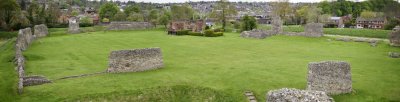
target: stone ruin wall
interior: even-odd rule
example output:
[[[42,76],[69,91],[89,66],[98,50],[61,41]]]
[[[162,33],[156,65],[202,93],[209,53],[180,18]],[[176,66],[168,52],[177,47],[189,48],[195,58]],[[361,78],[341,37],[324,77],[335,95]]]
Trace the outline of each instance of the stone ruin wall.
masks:
[[[34,26],[34,30],[35,38],[39,38],[44,37],[48,35],[48,29],[46,25],[42,24],[40,25],[36,25]]]
[[[154,27],[153,24],[152,24],[148,22],[111,22],[107,29],[108,30],[131,30],[144,29],[148,29]]]
[[[300,90],[292,88],[281,88],[283,89],[276,90],[272,90],[267,93],[267,102],[334,102],[334,99],[328,96],[325,92],[321,91],[305,90]]]
[[[312,37],[322,37],[323,35],[323,24],[321,23],[307,23],[305,27],[304,26],[304,31],[306,32],[284,32],[284,35],[293,36],[297,36]]]
[[[15,57],[14,61],[16,65],[15,71],[16,70],[18,74],[18,78],[17,89],[19,94],[22,94],[23,92],[23,88],[24,86],[37,85],[46,83],[50,82],[52,82],[48,80],[43,77],[29,77],[25,76],[24,70],[25,68],[25,62],[26,60],[24,56],[23,55],[23,51],[27,49],[37,37],[43,37],[48,35],[48,31],[44,31],[49,29],[44,25],[35,25],[34,30],[35,28],[35,34],[32,34],[32,32],[31,28],[20,29],[18,34],[17,39],[15,43]],[[38,78],[42,81],[39,81],[37,80]],[[36,84],[29,84],[31,83],[35,83]],[[32,80],[36,80],[34,81],[32,82]],[[46,80],[48,81],[43,81],[44,80]]]
[[[322,37],[323,35],[323,24],[321,23],[308,23],[307,25],[306,23],[305,30],[306,35],[303,36],[312,37]]]
[[[280,17],[279,16],[276,16],[272,17],[272,23],[271,21],[272,26],[272,30],[270,32],[275,35],[276,34],[282,34],[283,32],[283,23]]]
[[[240,36],[244,38],[250,38],[263,39],[269,36],[275,35],[270,31],[258,30],[253,29],[255,30],[247,31],[243,31]]]
[[[137,72],[151,70],[161,68],[163,67],[163,60],[161,50],[160,48],[146,48],[142,49],[126,50],[112,51],[109,57],[109,67],[107,70],[107,72],[117,73],[122,72]]]
[[[69,21],[68,33],[71,34],[75,34],[80,33],[79,22],[76,17],[71,17],[71,19],[70,17],[68,21]]]
[[[325,61],[321,62],[312,62],[308,64],[308,71],[307,86],[307,90],[314,90],[327,92],[328,94],[333,95],[345,93],[350,93],[352,90],[352,84],[351,73],[350,64],[346,62],[340,61]]]
[[[393,30],[389,35],[390,45],[393,46],[400,47],[400,26],[396,26]]]

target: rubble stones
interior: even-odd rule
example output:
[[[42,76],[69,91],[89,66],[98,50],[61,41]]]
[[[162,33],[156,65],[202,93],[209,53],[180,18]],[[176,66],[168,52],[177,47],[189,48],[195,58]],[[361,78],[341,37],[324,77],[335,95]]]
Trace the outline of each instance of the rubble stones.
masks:
[[[312,62],[308,64],[308,69],[307,90],[314,90],[327,92],[328,94],[333,95],[345,93],[350,93],[352,90],[352,84],[351,73],[350,64],[346,62],[340,61],[323,61],[321,62]]]
[[[292,88],[281,88],[283,89],[269,91],[267,95],[267,102],[334,102],[333,98],[329,97],[325,92],[321,91],[304,90],[300,90]]]
[[[36,38],[39,38],[44,37],[48,35],[48,29],[46,25],[42,24],[40,25],[35,25],[34,28],[34,34]]]
[[[389,57],[394,58],[400,58],[400,53],[394,52],[389,52]]]
[[[69,20],[69,24],[68,33],[71,34],[75,34],[80,33],[79,23],[76,17],[70,17]]]
[[[28,77],[24,77],[23,80],[23,86],[30,86],[39,85],[47,83],[51,83],[51,81],[47,79],[43,76],[30,76]]]
[[[243,31],[240,36],[244,38],[252,38],[263,39],[269,36],[273,35],[270,31],[258,30],[253,30],[249,31]]]
[[[108,30],[131,30],[146,29],[153,27],[153,25],[151,23],[147,22],[111,22],[107,29]]]
[[[109,57],[109,67],[106,72],[136,72],[149,70],[161,68],[163,67],[163,62],[161,50],[160,48],[144,48],[144,49],[124,50],[116,51],[112,51]]]

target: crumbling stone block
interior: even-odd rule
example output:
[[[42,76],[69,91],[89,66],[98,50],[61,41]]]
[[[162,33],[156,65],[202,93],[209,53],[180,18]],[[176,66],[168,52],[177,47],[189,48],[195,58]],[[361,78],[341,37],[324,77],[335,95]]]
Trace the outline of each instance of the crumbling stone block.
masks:
[[[39,38],[44,37],[48,35],[48,29],[46,25],[42,24],[40,25],[35,25],[34,28],[34,34],[36,38]]]
[[[275,34],[282,34],[283,32],[283,23],[280,17],[278,16],[273,16],[272,19],[272,23],[271,21],[272,27],[272,33]]]
[[[389,57],[394,58],[400,58],[400,53],[394,52],[389,52]]]
[[[325,61],[321,62],[312,62],[308,64],[308,73],[307,86],[307,90],[314,90],[327,92],[328,94],[333,95],[345,93],[350,93],[352,90],[352,84],[351,73],[350,64],[346,62],[340,61]]]
[[[31,28],[26,28],[24,29],[20,29],[17,37],[15,48],[17,49],[26,50],[31,43],[33,42],[34,38],[34,36],[32,34]]]
[[[390,45],[393,46],[400,47],[400,26],[396,26],[393,30],[389,35]]]
[[[111,22],[107,29],[108,30],[131,30],[146,29],[153,27],[153,25],[151,23],[147,22]]]
[[[322,37],[323,35],[323,24],[321,23],[308,23],[307,25],[306,23],[305,30],[305,35],[303,36],[312,37]]]
[[[116,51],[112,51],[109,57],[109,67],[106,72],[136,72],[150,70],[161,68],[163,67],[163,60],[161,50],[160,48],[144,48],[144,49],[124,50]]]
[[[70,18],[69,19],[69,24],[68,33],[73,34],[81,33],[80,32],[79,23],[76,17],[72,17]]]
[[[39,85],[47,83],[51,83],[51,81],[47,79],[43,76],[26,76],[28,77],[24,77],[23,80],[23,86],[30,86]]]
[[[273,35],[270,31],[258,30],[253,30],[249,31],[243,31],[240,36],[244,38],[252,38],[263,39],[269,36]]]
[[[269,91],[267,95],[267,102],[334,102],[334,99],[328,96],[325,92],[321,91],[307,90],[300,90],[292,88],[281,88],[283,89]]]

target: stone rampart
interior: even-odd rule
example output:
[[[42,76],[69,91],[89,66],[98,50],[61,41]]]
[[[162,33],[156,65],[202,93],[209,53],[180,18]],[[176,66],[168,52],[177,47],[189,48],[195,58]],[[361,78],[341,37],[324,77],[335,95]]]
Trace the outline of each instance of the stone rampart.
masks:
[[[48,35],[48,29],[46,25],[42,24],[40,25],[35,25],[34,28],[34,34],[36,38],[39,38],[44,37]]]
[[[116,51],[112,51],[109,57],[109,67],[106,72],[137,72],[162,68],[163,66],[163,60],[161,50],[160,48],[144,48],[144,49],[124,50]]]
[[[147,22],[111,22],[107,29],[108,30],[131,30],[146,29],[154,27],[151,23]]]
[[[281,88],[283,89],[269,91],[267,95],[267,102],[334,102],[333,98],[329,97],[325,92],[321,91],[304,90],[300,90],[292,88]]]
[[[324,61],[322,62],[312,62],[308,64],[308,73],[307,86],[307,90],[314,90],[327,92],[328,94],[333,95],[345,93],[350,93],[352,90],[352,82],[350,64],[346,62],[340,61]]]

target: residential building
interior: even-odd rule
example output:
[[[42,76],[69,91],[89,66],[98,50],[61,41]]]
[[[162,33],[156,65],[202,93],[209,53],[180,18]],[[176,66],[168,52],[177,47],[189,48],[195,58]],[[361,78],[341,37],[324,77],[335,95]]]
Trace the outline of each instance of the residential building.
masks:
[[[357,28],[362,28],[377,29],[382,29],[387,22],[387,21],[384,17],[380,17],[368,19],[363,18],[359,17],[356,20],[356,24]]]

